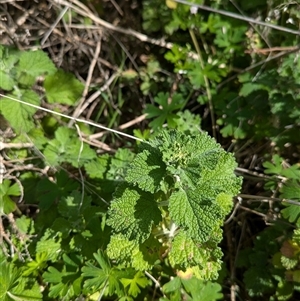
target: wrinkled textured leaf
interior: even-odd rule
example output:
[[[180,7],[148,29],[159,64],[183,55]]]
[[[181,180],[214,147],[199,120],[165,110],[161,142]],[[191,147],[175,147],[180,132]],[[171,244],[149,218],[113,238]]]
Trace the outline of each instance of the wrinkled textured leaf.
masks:
[[[217,278],[218,272],[221,266],[221,262],[222,254],[221,250],[218,248],[216,243],[212,244],[203,244],[199,241],[192,239],[186,232],[182,231],[177,235],[175,236],[172,245],[169,256],[169,259],[172,266],[185,270],[189,268],[196,267],[199,271],[195,270],[194,273],[199,275],[201,274],[200,278],[205,280]]]
[[[140,144],[139,154],[128,166],[125,182],[119,184],[110,206],[107,224],[113,228],[114,233],[108,246],[108,256],[112,259],[126,265],[131,264],[134,268],[144,270],[151,260],[143,246],[146,239],[151,239],[152,226],[156,226],[159,238],[160,221],[163,220],[162,229],[163,235],[169,235],[170,241],[170,251],[168,255],[172,267],[193,268],[193,272],[198,278],[205,279],[215,278],[220,267],[221,250],[216,247],[222,238],[221,226],[225,217],[230,211],[232,207],[232,197],[239,192],[242,180],[233,173],[236,163],[232,155],[225,152],[214,140],[204,133],[189,135],[175,131],[163,131],[160,135],[146,143]],[[174,223],[176,231],[169,230],[167,225]]]
[[[137,270],[144,271],[152,268],[152,264],[145,260],[143,254],[140,250],[139,245],[136,241],[132,241],[128,240],[123,234],[112,235],[110,242],[107,247],[107,254],[110,259],[114,260],[118,263],[122,263],[127,267],[132,267]]]
[[[161,220],[161,213],[151,193],[144,192],[140,189],[121,184],[117,189],[114,195],[114,200],[111,205],[109,212],[109,219],[107,220],[107,224],[113,227],[114,231],[118,233],[120,232],[129,239],[133,239],[136,241],[143,242],[148,238],[152,230],[152,226],[159,223]]]
[[[203,195],[201,189],[194,191],[189,190],[188,192],[181,190],[172,194],[169,200],[169,208],[171,217],[175,224],[184,228],[190,236],[202,242],[208,241],[211,236],[215,235],[215,231],[219,228],[224,217],[218,206],[211,200],[203,198]]]
[[[131,183],[136,184],[140,188],[145,191],[150,191],[148,192],[154,193],[160,186],[160,182],[162,181],[166,171],[165,169],[165,165],[162,161],[160,152],[157,149],[149,147],[146,144],[146,149],[142,152],[138,154],[131,164],[127,172],[125,180]]]

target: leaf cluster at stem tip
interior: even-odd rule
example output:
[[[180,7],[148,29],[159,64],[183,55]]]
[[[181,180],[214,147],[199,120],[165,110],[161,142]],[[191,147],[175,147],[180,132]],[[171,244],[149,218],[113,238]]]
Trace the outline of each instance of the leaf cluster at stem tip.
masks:
[[[234,174],[236,163],[232,154],[228,153],[212,138],[205,133],[200,133],[196,135],[188,135],[174,130],[172,131],[164,131],[148,143],[142,143],[139,147],[139,152],[128,168],[124,181],[118,187],[114,195],[109,211],[108,223],[113,229],[114,233],[108,246],[108,256],[124,264],[130,265],[139,270],[149,269],[159,257],[151,256],[144,246],[153,240],[158,242],[158,249],[167,247],[170,264],[175,268],[195,268],[194,273],[200,278],[210,279],[216,277],[220,265],[219,261],[222,255],[217,245],[222,237],[221,226],[225,217],[230,211],[232,207],[232,197],[239,193],[242,179]],[[126,247],[120,251],[121,241]],[[166,235],[160,236],[161,232]],[[172,231],[167,229],[172,227]]]

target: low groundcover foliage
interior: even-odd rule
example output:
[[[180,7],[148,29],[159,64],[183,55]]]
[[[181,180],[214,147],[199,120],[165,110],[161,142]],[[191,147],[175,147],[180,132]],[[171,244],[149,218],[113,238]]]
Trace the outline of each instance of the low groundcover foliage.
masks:
[[[154,266],[157,260],[160,260],[161,253],[153,250],[165,250],[164,254],[173,268],[185,270],[191,268],[195,276],[201,279],[216,279],[220,268],[222,252],[217,246],[222,238],[221,226],[225,217],[230,211],[232,207],[232,197],[239,192],[241,185],[241,178],[235,176],[234,171],[236,164],[233,156],[225,151],[211,138],[205,132],[197,135],[188,135],[175,131],[163,131],[158,137],[148,143],[141,143],[138,154],[128,168],[125,178],[126,181],[119,184],[114,195],[109,211],[109,217],[107,223],[114,229],[107,251],[110,258],[127,266],[131,266],[138,270],[146,270]]]
[[[147,287],[151,286],[151,282],[144,273],[157,274],[161,270],[181,275],[182,280],[176,280],[176,290],[171,283],[162,289],[171,294],[173,300],[180,300],[179,292],[181,287],[193,296],[215,293],[214,301],[221,297],[219,284],[212,287],[210,280],[216,279],[222,263],[222,253],[218,245],[222,237],[221,227],[224,219],[232,207],[232,198],[239,192],[242,180],[233,173],[236,163],[232,154],[228,153],[210,137],[205,133],[190,135],[175,130],[169,131],[164,130],[154,139],[140,144],[137,155],[127,163],[124,177],[119,179],[108,210],[95,205],[88,194],[82,199],[78,191],[79,186],[65,179],[70,184],[63,184],[66,191],[56,195],[57,203],[45,207],[45,202],[40,207],[41,211],[34,228],[41,233],[28,243],[32,258],[15,259],[11,261],[2,256],[0,295],[3,300],[14,300],[19,297],[23,300],[42,300],[37,286],[44,287],[43,295],[49,300],[56,298],[67,300],[75,300],[80,295],[87,296],[88,300],[94,300],[100,296],[118,296],[126,300],[133,300]],[[35,287],[31,294],[21,294],[21,290]],[[12,281],[12,271],[20,276]],[[63,175],[57,174],[57,182],[62,181]]]

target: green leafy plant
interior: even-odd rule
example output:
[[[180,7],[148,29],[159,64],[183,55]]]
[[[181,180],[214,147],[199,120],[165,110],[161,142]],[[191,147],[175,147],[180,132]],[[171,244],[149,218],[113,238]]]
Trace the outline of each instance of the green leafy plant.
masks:
[[[74,76],[57,69],[52,62],[44,52],[40,50],[34,51],[18,51],[12,48],[0,45],[0,89],[6,91],[7,98],[1,97],[0,113],[9,121],[11,126],[17,131],[28,132],[34,129],[35,125],[32,116],[36,113],[37,109],[29,106],[25,106],[20,103],[10,100],[9,97],[16,98],[22,101],[39,107],[41,103],[40,96],[32,88],[39,76],[45,76],[44,85],[45,91],[45,95],[50,103],[57,102],[64,104],[74,105],[77,100],[80,96],[83,90],[83,84],[78,81]]]
[[[169,127],[170,128],[175,128],[176,124],[175,120],[180,117],[173,112],[180,110],[185,106],[186,102],[181,94],[176,93],[170,97],[167,93],[160,92],[154,99],[159,106],[150,105],[150,104],[146,106],[145,113],[147,114],[147,118],[156,118],[148,124],[154,129],[162,128],[163,125],[166,121]]]
[[[115,17],[106,1],[93,8],[93,1],[74,3],[59,21],[65,22],[58,31],[53,30],[42,51],[23,51],[0,45],[0,178],[0,300],[119,300],[123,301],[144,300],[176,301],[183,300],[298,300],[300,272],[299,205],[300,186],[299,157],[299,68],[298,51],[299,3],[288,1],[188,1],[184,4],[173,1],[143,0],[135,6],[128,1],[115,6],[122,17],[120,25],[109,26],[110,32],[94,50],[92,40],[82,39],[82,31],[87,30],[87,37],[94,36],[101,17],[105,16],[104,26]],[[9,1],[0,10],[1,19],[4,23],[18,15],[18,6]],[[3,30],[4,42],[12,40],[22,47],[22,33],[32,18],[27,18],[15,34],[8,36]],[[28,39],[24,49],[37,48],[40,35],[35,24],[29,27],[33,39]],[[121,131],[109,136],[107,130],[98,134],[95,128],[101,124]],[[60,65],[78,76],[57,68],[50,58],[63,58]],[[53,2],[48,6],[56,8],[46,15],[54,16],[61,9]],[[73,129],[72,125],[79,111],[81,122]],[[60,34],[71,25],[67,40]],[[141,140],[136,143],[129,139],[131,132]],[[269,24],[280,24],[282,31],[271,28]],[[238,164],[233,155],[225,151],[227,147],[235,152]],[[236,174],[247,174],[243,187],[241,178]],[[148,42],[136,46],[135,38]],[[127,139],[116,139],[126,132]],[[205,132],[215,137],[225,149]],[[248,24],[246,15],[254,18]],[[294,29],[295,34],[287,33],[288,29]],[[214,10],[202,10],[207,5]],[[113,30],[124,33],[117,36]],[[76,31],[75,39],[69,38]],[[84,40],[84,46],[76,47]],[[86,118],[88,125],[81,124]],[[137,16],[129,17],[131,11]],[[100,44],[101,55],[97,55]],[[96,11],[95,19],[90,17]]]
[[[14,201],[13,202],[12,197],[16,196],[20,196],[21,192],[20,193],[20,188],[17,183],[12,184],[11,180],[5,179],[0,185],[0,215],[7,214],[14,212],[16,209],[16,205]]]
[[[212,279],[216,277],[220,264],[221,252],[217,245],[221,238],[221,229],[222,221],[232,208],[232,197],[240,191],[241,179],[232,174],[236,163],[232,156],[221,149],[219,145],[212,139],[205,134],[190,136],[173,131],[174,132],[164,132],[151,142],[140,144],[139,153],[129,166],[126,173],[125,181],[118,185],[109,210],[109,217],[107,222],[113,229],[114,233],[108,246],[108,256],[112,259],[126,265],[132,266],[138,270],[146,270],[152,267],[159,256],[150,256],[152,252],[146,251],[155,241],[158,249],[167,248],[170,264],[175,268],[184,269],[193,268],[196,276],[202,279]],[[161,240],[160,235],[167,236]]]
[[[115,294],[122,298],[119,300],[132,300],[138,296],[141,291],[140,288],[144,288],[149,285],[149,281],[142,272],[137,272],[133,269],[124,269],[122,270],[116,267],[112,267],[108,259],[105,255],[99,252],[94,254],[96,261],[100,268],[91,263],[87,263],[87,265],[82,268],[83,274],[82,272],[83,277],[88,278],[84,283],[84,288],[90,293],[94,293],[99,292],[100,295],[111,296]]]
[[[42,295],[38,286],[37,282],[27,277],[21,277],[21,269],[17,268],[14,264],[6,261],[4,255],[0,253],[0,296],[1,300],[5,301],[20,300],[29,301],[38,300],[42,300]]]
[[[183,298],[189,300],[219,300],[223,298],[223,294],[220,291],[221,287],[219,284],[210,282],[211,281],[205,282],[200,280],[194,277],[192,278],[188,278],[189,276],[185,278],[176,277],[169,282],[164,285],[163,290],[170,298],[162,298],[161,301],[168,301],[166,300],[179,301],[183,299]]]
[[[248,248],[244,249],[240,254],[238,262],[238,267],[248,267],[244,274],[244,282],[250,297],[268,296],[275,296],[279,300],[288,300],[292,298],[295,291],[299,291],[298,265],[299,263],[299,210],[300,192],[299,180],[300,178],[299,167],[297,164],[290,166],[278,155],[274,155],[271,162],[268,161],[263,164],[266,169],[264,173],[274,176],[266,182],[266,188],[276,191],[279,183],[280,198],[283,202],[284,207],[280,211],[283,218],[297,227],[291,232],[291,226],[287,223],[279,220],[270,227],[259,233],[256,238],[252,250]],[[266,262],[268,266],[261,266],[260,262]],[[280,184],[280,180],[285,181]]]

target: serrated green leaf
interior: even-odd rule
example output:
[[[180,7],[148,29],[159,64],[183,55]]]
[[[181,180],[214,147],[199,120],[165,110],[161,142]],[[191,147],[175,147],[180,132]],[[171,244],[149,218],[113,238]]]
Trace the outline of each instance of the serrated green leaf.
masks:
[[[137,185],[141,190],[153,193],[160,188],[160,183],[163,179],[166,172],[165,165],[162,161],[161,155],[159,151],[155,148],[145,145],[145,150],[138,154],[135,158],[131,163],[127,171],[125,179],[130,183]]]
[[[239,95],[242,96],[246,97],[250,95],[252,92],[260,90],[268,90],[266,86],[262,84],[253,82],[248,82],[250,83],[244,83],[241,89],[240,90]]]
[[[226,164],[224,164],[224,170],[229,169],[237,165],[231,155],[226,153],[215,140],[207,135],[207,133],[199,133],[196,135],[186,135],[185,133],[181,133],[177,131],[163,131],[153,143],[160,149],[163,155],[163,160],[167,166],[175,168],[181,167],[182,168],[189,168],[189,163],[194,169],[198,169],[197,174],[200,174],[203,169],[209,169],[211,170],[215,168],[219,160],[226,156],[232,158],[228,158]],[[222,152],[224,156],[221,156]]]
[[[69,195],[73,191],[79,189],[79,183],[70,178],[68,174],[65,171],[61,170],[56,174],[56,183],[51,182],[48,178],[43,178],[38,184],[36,190],[36,197],[40,200],[39,207],[42,211],[48,210],[53,204],[56,200]]]
[[[17,132],[29,132],[34,126],[33,116],[36,111],[36,109],[14,101],[3,96],[0,100],[0,112],[10,124]],[[19,90],[18,95],[10,94],[7,95],[8,97],[17,98],[25,102],[36,105],[40,105],[40,100],[38,95],[34,91],[28,90]]]
[[[296,267],[298,263],[298,259],[296,258],[290,258],[283,256],[281,256],[281,263],[284,268],[288,270],[290,270]]]
[[[29,51],[21,52],[17,69],[20,73],[26,73],[31,75],[35,78],[43,74],[53,74],[56,70],[56,68],[53,63],[49,58],[46,53],[40,50],[36,50],[38,51]]]
[[[206,282],[200,280],[194,277],[190,279],[183,279],[181,280],[183,285],[187,292],[191,294],[193,300],[213,301],[223,299],[222,288],[220,284],[211,282],[210,281]]]
[[[71,222],[64,218],[60,217],[59,217],[54,220],[54,221],[51,228],[54,231],[60,232],[62,236],[62,238],[68,238],[72,230],[72,226]]]
[[[24,215],[20,216],[22,217],[16,219],[16,224],[18,228],[19,231],[24,234],[31,234],[30,232],[31,228],[33,228],[34,221],[31,218]]]
[[[253,266],[255,267],[250,267],[244,274],[244,280],[248,294],[252,297],[257,296],[255,297],[263,296],[266,294],[272,294],[274,287],[274,282],[269,270],[265,268],[261,267],[259,267]]]
[[[6,260],[1,261],[0,270],[0,297],[5,299],[8,300],[7,293],[9,292],[19,285],[21,272],[14,267],[13,264],[6,262]]]
[[[24,270],[22,274],[24,276],[28,276],[32,275],[36,277],[47,267],[48,254],[45,252],[41,253],[36,253],[36,259],[31,261],[26,264],[26,267],[24,267]]]
[[[287,207],[281,210],[281,213],[283,217],[289,221],[289,222],[294,223],[299,219],[300,215],[300,206],[294,205],[287,205]]]
[[[21,270],[13,266],[14,265],[5,261],[0,263],[0,296],[1,300],[6,301],[22,300],[23,301],[42,301],[42,295],[40,289],[38,285],[35,281],[29,281],[29,278],[21,276]]]
[[[45,148],[43,154],[50,165],[55,166],[59,165],[64,162],[68,162],[74,166],[78,168],[80,165],[84,164],[90,160],[95,159],[96,155],[95,151],[90,148],[87,144],[82,144],[80,140],[75,131],[72,130],[65,127],[61,127],[56,130],[55,135],[55,139],[50,140]]]
[[[48,256],[48,260],[55,262],[60,254],[61,250],[61,239],[54,234],[49,230],[47,230],[43,236],[38,242],[36,248],[36,252],[39,253],[46,253]]]
[[[73,74],[65,72],[59,69],[55,74],[47,75],[44,82],[44,87],[46,91],[46,96],[49,103],[57,103],[69,105],[74,105],[81,96],[84,88],[84,85],[79,81],[76,78]]]
[[[282,172],[281,173],[283,176],[288,178],[292,180],[296,180],[295,182],[300,180],[300,166],[299,164],[295,164],[287,168],[283,168]],[[295,186],[300,186],[299,184]],[[298,195],[300,195],[299,193]]]
[[[124,148],[125,149],[119,148],[115,154],[115,156],[111,157],[109,168],[107,172],[106,178],[108,179],[115,180],[123,180],[125,176],[125,172],[128,167],[129,163],[133,160],[134,156],[134,153],[129,150]]]
[[[169,211],[162,210],[178,227],[179,232],[170,243],[169,261],[173,267],[193,268],[197,278],[208,279],[215,278],[220,267],[221,252],[217,245],[222,237],[221,226],[226,215],[232,208],[232,197],[239,192],[242,180],[234,175],[236,163],[232,155],[225,152],[215,141],[206,134],[187,135],[176,131],[164,131],[148,144],[140,144],[139,153],[127,169],[126,182],[120,184],[115,194],[109,210],[109,218],[107,224],[111,226],[116,234],[112,236],[107,251],[110,258],[118,263],[136,268],[138,270],[143,270],[153,265],[152,259],[148,260],[146,250],[143,246],[151,235],[153,225],[158,225],[162,217],[161,212],[157,206],[159,202],[163,203],[167,200]],[[184,233],[182,238],[179,233]]]
[[[32,285],[28,285],[24,284],[23,286],[18,286],[18,291],[14,293],[10,294],[10,300],[15,300],[20,301],[18,300],[27,301],[39,301],[43,300],[43,297],[41,292],[40,287],[38,283],[34,282],[34,284]]]
[[[220,225],[221,227],[222,220],[224,217],[219,207],[211,200],[204,198],[201,188],[199,188],[193,191],[191,190],[186,191],[182,190],[175,192],[170,196],[169,203],[169,207],[170,215],[175,224],[184,228],[191,237],[196,239],[201,242],[205,242],[210,239],[211,236],[214,235]]]
[[[178,114],[179,118],[175,120],[176,124],[176,129],[181,132],[185,132],[187,134],[198,134],[199,132],[201,121],[200,116],[198,115],[193,114],[188,110],[183,111],[185,112],[178,112]]]
[[[241,185],[241,178],[237,178],[234,174],[234,170],[237,165],[232,155],[226,152],[210,137],[205,133],[201,133],[193,136],[171,131],[170,133],[164,132],[153,141],[153,145],[158,147],[161,151],[163,155],[163,160],[167,166],[167,170],[177,179],[177,186],[181,187],[184,189],[189,188],[194,189],[199,185],[204,185],[206,190],[205,197],[212,200],[221,192],[227,193],[232,196],[238,193]],[[208,186],[207,182],[210,182]]]
[[[141,242],[145,241],[149,236],[152,230],[153,225],[157,225],[161,220],[161,214],[156,202],[155,201],[152,194],[143,191],[137,188],[128,186],[128,184],[120,184],[115,192],[114,197],[109,210],[109,217],[107,221],[108,225],[112,226],[115,232],[119,232],[126,236],[127,238]]]
[[[220,131],[223,137],[232,137],[232,136],[236,139],[245,139],[247,134],[243,129],[239,127],[239,121],[235,121],[237,122],[227,124],[227,125],[223,127]]]
[[[154,128],[159,128],[167,121],[169,127],[174,128],[176,124],[174,120],[179,118],[174,112],[184,107],[186,102],[181,94],[175,93],[169,100],[169,95],[166,93],[160,92],[154,99],[159,106],[159,107],[149,104],[146,108],[144,112],[147,114],[147,118],[156,118],[150,122],[150,126]]]
[[[101,268],[96,267],[91,263],[87,263],[82,269],[82,276],[90,279],[84,280],[84,288],[90,290],[94,292],[105,289],[108,286],[108,295],[112,295],[116,293],[121,296],[121,287],[119,279],[121,275],[117,269],[111,268],[108,258],[101,252],[99,251],[93,255]]]
[[[140,288],[145,288],[149,283],[148,279],[147,279],[143,273],[139,271],[139,272],[136,273],[133,278],[121,278],[121,282],[125,288],[128,288],[128,294],[136,298],[141,291]]]
[[[300,187],[299,180],[295,180],[293,179],[285,182],[281,189],[281,197],[285,199],[299,200],[299,206],[300,204]],[[300,180],[300,177],[299,178]]]
[[[16,205],[14,201],[12,200],[10,196],[20,196],[20,194],[21,194],[19,185],[16,183],[12,185],[11,186],[11,181],[7,179],[5,179],[0,185],[0,214],[8,214],[16,210]]]
[[[149,269],[153,266],[149,262],[144,259],[143,253],[139,250],[139,245],[136,241],[132,241],[128,240],[125,236],[121,234],[111,236],[110,242],[107,247],[107,254],[110,259],[114,260],[118,263],[122,263],[126,267],[131,267],[137,270],[144,271]]]
[[[106,171],[108,166],[109,156],[107,155],[102,155],[104,156],[100,156],[95,159],[84,164],[84,167],[86,171],[90,178],[95,178],[102,179],[104,178],[104,174]]]
[[[21,52],[18,50],[11,47],[0,45],[0,70],[3,70],[8,73],[15,65],[18,62],[19,58]]]
[[[36,51],[24,51],[20,53],[19,62],[16,66],[15,71],[16,69],[16,77],[19,85],[28,86],[28,87],[32,86],[35,82],[37,77],[41,75],[48,74],[52,74],[57,70],[53,63],[49,58],[46,53],[40,50]]]
[[[19,196],[20,194],[20,188],[17,183],[16,183],[12,185],[11,186],[11,182],[13,181],[6,179],[0,185],[0,194],[2,198],[5,195]]]
[[[205,85],[204,76],[203,70],[202,69],[200,65],[201,64],[194,64],[192,70],[191,68],[188,72],[188,77],[194,89],[199,89]]]
[[[4,214],[2,213],[7,214],[11,213],[15,211],[17,207],[15,203],[8,195],[3,195],[5,196],[0,197],[0,214],[2,215]]]
[[[181,230],[173,239],[169,257],[170,262],[173,267],[182,269],[186,270],[186,269],[194,267],[198,268],[201,272],[195,270],[195,275],[200,278],[206,280],[216,278],[218,275],[218,270],[220,269],[221,265],[222,252],[217,247],[217,243],[203,244],[199,241],[190,238],[186,232]]]
[[[59,203],[58,206],[59,213],[64,217],[65,217],[69,220],[79,219],[79,215],[83,210],[89,206],[90,206],[91,201],[89,197],[86,197],[82,198],[82,194],[80,192],[74,191],[73,191],[70,196],[62,198]]]
[[[79,274],[80,271],[78,269],[74,269],[68,272],[66,264],[61,272],[54,267],[50,266],[47,271],[43,273],[43,277],[44,281],[50,283],[50,288],[49,297],[59,297],[65,300],[71,300],[79,295],[81,291],[81,285],[83,278]]]
[[[281,174],[281,173],[283,169],[282,165],[283,159],[279,156],[277,154],[272,157],[272,162],[274,162],[275,163],[268,162],[264,162],[263,165],[266,168],[265,173],[270,174]]]
[[[0,71],[0,88],[4,90],[8,91],[12,90],[15,84],[15,82],[11,75],[7,74],[5,71],[1,70]]]

